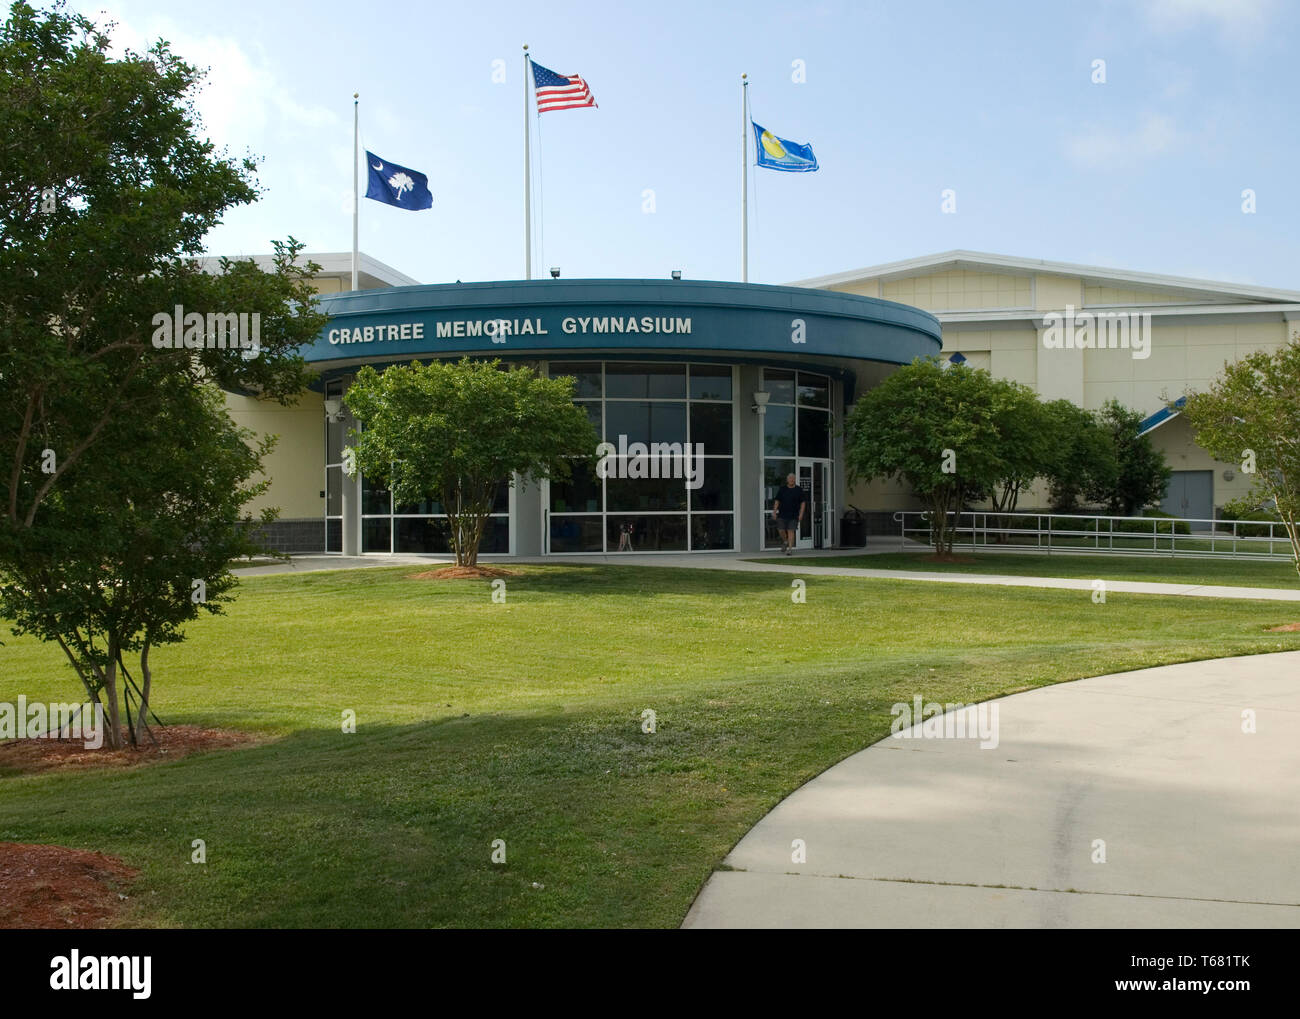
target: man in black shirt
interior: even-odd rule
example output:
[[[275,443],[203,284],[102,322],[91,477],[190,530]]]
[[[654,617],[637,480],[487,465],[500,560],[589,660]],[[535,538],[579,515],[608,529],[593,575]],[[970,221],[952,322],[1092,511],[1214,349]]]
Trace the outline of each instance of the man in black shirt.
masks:
[[[798,483],[794,473],[787,475],[786,485],[777,492],[772,511],[772,515],[777,524],[781,537],[784,554],[790,555],[795,544],[797,531],[805,511],[808,495]]]

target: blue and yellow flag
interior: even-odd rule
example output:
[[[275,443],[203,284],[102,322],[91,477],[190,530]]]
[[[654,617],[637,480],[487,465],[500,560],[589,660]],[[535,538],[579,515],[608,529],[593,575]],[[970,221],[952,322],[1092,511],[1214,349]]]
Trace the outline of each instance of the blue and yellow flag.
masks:
[[[751,120],[754,131],[757,157],[756,165],[782,171],[797,172],[817,171],[820,167],[810,145],[795,143],[778,137]]]

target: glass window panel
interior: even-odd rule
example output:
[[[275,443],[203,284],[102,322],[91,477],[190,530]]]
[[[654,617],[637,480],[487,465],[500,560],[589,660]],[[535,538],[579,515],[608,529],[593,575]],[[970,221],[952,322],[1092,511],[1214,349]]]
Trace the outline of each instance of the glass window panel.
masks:
[[[769,406],[764,416],[764,455],[769,456],[793,456],[795,452],[795,415],[793,406]]]
[[[549,367],[549,377],[554,378],[562,376],[572,376],[575,380],[574,399],[589,398],[600,398],[602,394],[601,387],[601,366],[599,362],[590,363],[551,363]]]
[[[391,552],[391,517],[384,517],[363,519],[362,526],[362,552]]]
[[[493,516],[485,526],[479,552],[487,554],[509,554],[509,517]]]
[[[598,436],[602,433],[602,403],[599,401],[575,401],[577,405],[583,408],[587,413],[590,421]]]
[[[325,547],[327,552],[341,552],[342,521],[338,519],[334,519],[326,521],[326,543]]]
[[[764,369],[763,376],[764,382],[763,389],[771,394],[769,404],[793,404],[795,400],[795,373],[789,370],[769,369]]]
[[[362,480],[362,515],[379,514],[387,514],[391,512],[390,492],[376,479],[363,475]]]
[[[733,453],[732,438],[732,420],[733,404],[692,403],[690,407],[690,441],[697,446],[702,443],[705,455],[726,455]]]
[[[510,481],[504,480],[499,483],[497,487],[491,511],[493,514],[500,513],[508,514],[509,510]]]
[[[691,510],[733,510],[733,461],[729,458],[719,458],[707,457],[702,461],[703,469],[703,484],[699,488],[690,490]]]
[[[622,542],[622,551],[687,551],[687,518],[685,514],[669,516],[639,515],[609,515],[605,517],[607,547],[610,552],[619,551]]]
[[[733,514],[706,514],[692,513],[691,518],[691,550],[730,550],[734,548],[734,523]]]
[[[593,465],[586,461],[571,461],[572,470],[571,479],[564,482],[552,481],[550,485],[550,508],[552,512],[599,512],[601,508],[601,480],[596,474]]]
[[[671,398],[684,399],[686,395],[686,366],[681,364],[638,364],[606,363],[606,398]]]
[[[551,515],[550,520],[550,552],[601,552],[603,548],[603,517],[580,517]]]
[[[687,506],[685,478],[631,479],[608,477],[606,483],[607,509],[612,512],[685,510]]]
[[[409,518],[394,520],[394,551],[401,553],[446,553],[450,550],[445,527],[440,520],[432,518]]]
[[[691,365],[690,370],[690,399],[732,400],[732,372],[730,366],[712,365]]]
[[[807,374],[801,372],[798,376],[798,403],[802,405],[826,408],[830,407],[829,382],[825,377]]]
[[[829,458],[830,453],[830,416],[828,412],[810,408],[798,408],[798,456],[803,457]]]
[[[606,440],[617,445],[620,435],[627,435],[627,443],[640,442],[686,442],[687,404],[638,401],[606,402]]]
[[[770,515],[775,497],[779,488],[784,486],[789,474],[795,473],[795,461],[791,459],[771,459],[764,462],[764,497],[765,515]]]
[[[326,516],[339,516],[342,512],[342,490],[343,476],[341,467],[326,467]]]
[[[345,431],[347,427],[343,422],[327,422],[327,439],[326,464],[340,463],[342,459],[342,449],[345,443]]]
[[[443,507],[439,500],[425,500],[417,503],[401,505],[395,507],[394,513],[401,515],[425,516],[443,513]]]

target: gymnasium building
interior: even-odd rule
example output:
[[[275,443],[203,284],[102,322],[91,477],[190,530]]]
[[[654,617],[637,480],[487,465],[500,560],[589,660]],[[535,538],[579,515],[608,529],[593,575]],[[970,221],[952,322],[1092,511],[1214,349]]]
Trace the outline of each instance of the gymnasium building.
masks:
[[[350,291],[351,253],[303,255],[323,266],[315,281],[330,322],[305,355],[319,373],[314,389],[289,408],[239,395],[226,396],[236,423],[281,439],[265,464],[272,483],[261,503],[281,510],[270,543],[290,553],[445,553],[437,503],[401,506],[369,479],[344,475],[341,456],[351,421],[341,398],[357,368],[439,358],[487,357],[577,379],[575,398],[607,441],[702,444],[702,478],[604,478],[580,469],[568,483],[512,484],[503,479],[484,554],[543,555],[615,552],[759,551],[779,544],[766,512],[776,488],[793,472],[811,497],[799,544],[808,548],[840,545],[843,512],[860,507],[882,531],[894,511],[918,505],[903,485],[881,482],[847,488],[839,433],[847,407],[897,366],[935,354],[1029,385],[1045,399],[1065,398],[1092,410],[1112,398],[1147,415],[1143,426],[1175,472],[1161,508],[1178,516],[1206,518],[1250,486],[1232,464],[1217,463],[1195,445],[1185,421],[1165,403],[1209,384],[1227,362],[1257,350],[1274,350],[1300,330],[1300,292],[964,251],[955,251],[776,286],[679,279],[513,281],[424,285],[363,254],[357,291]],[[1030,491],[1020,501],[1027,508],[1045,505],[1045,493]]]

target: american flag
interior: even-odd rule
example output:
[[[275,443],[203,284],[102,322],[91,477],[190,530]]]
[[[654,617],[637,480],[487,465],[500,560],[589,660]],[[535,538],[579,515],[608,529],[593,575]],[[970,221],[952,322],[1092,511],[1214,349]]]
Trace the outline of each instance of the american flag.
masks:
[[[536,98],[539,112],[598,106],[585,80],[578,75],[560,75],[532,61]]]

